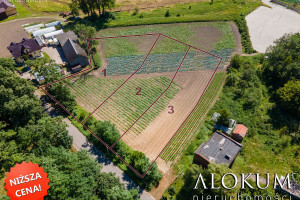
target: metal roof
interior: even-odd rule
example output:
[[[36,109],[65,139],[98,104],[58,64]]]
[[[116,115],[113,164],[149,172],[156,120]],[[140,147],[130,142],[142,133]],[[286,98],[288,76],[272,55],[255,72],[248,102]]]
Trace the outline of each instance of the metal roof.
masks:
[[[56,28],[54,27],[50,27],[48,28],[42,29],[35,31],[32,32],[32,33],[34,37],[44,35],[44,34],[56,31]]]
[[[226,136],[219,132],[215,132],[212,136],[208,142],[204,143],[197,149],[195,153],[198,154],[203,157],[207,160],[214,163],[218,164],[222,163],[226,163],[230,165],[235,159],[241,149],[242,145],[230,138]]]

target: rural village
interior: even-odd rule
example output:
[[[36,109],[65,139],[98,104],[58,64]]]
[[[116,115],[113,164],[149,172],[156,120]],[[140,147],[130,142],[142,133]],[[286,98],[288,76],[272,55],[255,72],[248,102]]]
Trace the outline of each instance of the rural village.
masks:
[[[68,0],[28,1],[0,0],[0,126],[0,199],[14,199],[7,187],[10,170],[23,162],[31,162],[44,168],[50,181],[45,199],[146,199],[214,199],[218,196],[229,197],[233,196],[245,199],[267,199],[279,194],[280,199],[300,199],[300,11],[300,0],[184,0],[130,1],[120,0]],[[266,188],[230,189],[223,188],[223,179],[216,183],[219,189],[195,188],[200,173],[207,182],[213,173],[218,180],[226,174],[249,174],[249,184],[255,183],[255,173],[269,174],[257,181]],[[275,178],[274,174],[280,178],[274,190],[267,178]],[[241,184],[231,178],[224,181],[228,185]]]

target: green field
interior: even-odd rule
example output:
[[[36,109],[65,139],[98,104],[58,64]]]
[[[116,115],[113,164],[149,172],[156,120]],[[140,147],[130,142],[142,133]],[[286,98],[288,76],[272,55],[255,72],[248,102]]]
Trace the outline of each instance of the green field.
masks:
[[[226,76],[224,72],[216,73],[216,74],[209,86],[207,90],[201,99],[199,103],[195,109],[187,120],[179,130],[160,156],[163,159],[167,162],[170,161],[174,161],[177,157],[181,155],[182,152],[190,142],[194,135],[199,131],[207,113],[212,105],[212,102],[216,99],[224,81]]]
[[[108,21],[110,22],[105,24],[109,27],[134,25],[153,24],[171,23],[180,22],[207,21],[226,21],[233,20],[237,16],[241,14],[246,15],[251,12],[256,8],[261,5],[261,2],[257,0],[248,0],[250,1],[238,0],[234,1],[230,0],[214,0],[214,3],[212,4],[208,1],[202,1],[194,3],[187,3],[179,4],[172,6],[167,6],[160,8],[154,9],[150,11],[140,11],[137,15],[133,15],[134,11],[130,12],[118,12],[114,13],[115,19]],[[168,9],[171,17],[165,17],[165,13]]]
[[[116,28],[106,29],[99,32],[102,37],[149,34],[152,33],[161,33],[185,43],[189,44],[223,58],[221,65],[225,65],[231,56],[236,50],[236,42],[229,23],[224,22],[214,23],[205,23],[198,22],[192,23],[175,24],[155,25],[131,27]],[[119,75],[130,74],[137,69],[158,37],[158,35],[152,36],[137,36],[122,38],[105,39],[101,40],[105,54],[106,59],[108,66],[107,73],[111,75]],[[148,73],[172,71],[176,70],[188,47],[174,40],[160,36],[150,54],[145,64],[144,71],[141,70],[137,73]],[[191,49],[188,54],[186,60],[181,68],[181,71],[188,71],[201,69],[214,69],[218,60],[214,57],[194,49]]]
[[[62,12],[69,11],[68,3],[70,2],[69,0],[63,1],[55,1],[51,0],[43,1],[28,1],[25,3],[22,2],[17,0],[10,0],[11,3],[16,7],[18,14],[10,17],[4,20],[0,21],[0,23],[3,22],[12,20],[16,19],[32,17],[45,16],[49,16],[53,15],[58,16],[58,12]]]
[[[48,1],[30,1],[26,2],[26,6],[27,6],[32,10],[35,12],[39,13],[44,12],[60,12],[69,11],[68,3],[72,2],[68,0],[63,2],[56,1],[50,0],[46,0]]]
[[[164,77],[150,77],[152,78],[139,79],[141,78],[131,79],[123,86],[104,104],[103,104],[99,110],[95,112],[96,116],[104,120],[113,122],[119,128],[120,132],[125,131],[159,96],[168,86],[171,80]],[[119,79],[101,78],[97,78],[90,76],[80,79],[70,86],[72,92],[76,97],[77,102],[90,112],[97,108],[105,99],[125,81],[124,77]],[[167,91],[139,121],[131,130],[134,134],[139,134],[162,110],[166,108],[168,102],[173,98],[180,88],[177,84],[173,82]],[[137,87],[141,88],[141,95],[135,95],[138,92]]]
[[[224,22],[209,23],[197,22],[195,23],[171,24],[165,25],[138,26],[134,27],[118,28],[107,29],[100,31],[101,37],[131,35],[147,34],[152,33],[161,33],[185,43],[204,49],[214,49],[218,50],[225,49],[231,49],[235,48],[235,41],[230,25]],[[106,57],[124,56],[129,55],[134,55],[139,54],[141,48],[136,46],[136,42],[130,38],[121,38],[117,39],[109,39],[103,40],[103,44],[105,48]],[[184,45],[180,45],[176,42],[165,39],[157,44],[154,49],[152,53],[154,54],[163,53],[168,53],[179,52],[183,51]],[[205,40],[211,40],[212,42],[208,44],[200,38],[199,40],[199,36],[203,36],[198,32],[211,30],[216,32],[211,32],[211,36],[206,36]],[[126,51],[118,50],[117,52],[115,46],[126,48]],[[198,46],[202,44],[205,44],[205,46]],[[146,39],[150,36],[146,36],[144,38]],[[120,54],[123,53],[124,55]]]

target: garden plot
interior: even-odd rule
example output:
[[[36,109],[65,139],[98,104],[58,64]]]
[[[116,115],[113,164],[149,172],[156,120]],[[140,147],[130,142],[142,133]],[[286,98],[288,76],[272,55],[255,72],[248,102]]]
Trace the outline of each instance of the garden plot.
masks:
[[[175,25],[161,25],[162,29],[158,28],[157,31],[163,30],[180,38],[174,38],[162,33],[149,33],[148,31],[161,26],[152,26],[119,28],[102,30],[99,46],[100,53],[103,65],[101,69],[105,69],[104,74],[96,71],[71,79],[69,86],[78,104],[90,113],[85,119],[79,119],[80,124],[87,124],[92,116],[99,120],[112,122],[119,131],[121,136],[115,141],[101,141],[105,146],[120,158],[124,155],[121,148],[113,148],[121,140],[135,150],[142,152],[152,161],[144,172],[139,172],[143,177],[156,160],[158,165],[162,171],[168,170],[164,162],[173,161],[189,142],[194,133],[199,127],[201,120],[212,103],[221,84],[223,79],[218,76],[212,89],[205,93],[214,75],[223,69],[235,49],[235,43],[233,35],[228,30],[229,25],[225,23],[216,24],[212,23],[205,23],[205,27],[209,27],[209,30],[217,30],[210,47],[206,41],[205,51],[188,45],[202,43],[206,38],[197,38],[196,30],[204,30],[201,23],[194,23],[177,26],[178,32],[175,31]],[[185,42],[180,41],[181,37]]]

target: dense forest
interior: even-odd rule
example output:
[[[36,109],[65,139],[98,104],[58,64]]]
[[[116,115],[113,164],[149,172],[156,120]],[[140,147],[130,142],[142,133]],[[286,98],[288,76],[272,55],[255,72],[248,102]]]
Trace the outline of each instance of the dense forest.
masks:
[[[114,200],[121,199],[138,199],[138,191],[134,190],[128,191],[115,175],[111,173],[104,173],[100,172],[101,166],[95,160],[90,157],[88,152],[84,151],[75,152],[71,150],[72,138],[67,134],[66,126],[61,117],[51,118],[46,115],[40,101],[34,94],[35,89],[34,85],[30,82],[17,76],[12,70],[15,66],[13,61],[9,59],[0,59],[0,102],[1,106],[0,113],[1,128],[0,133],[0,177],[2,184],[5,177],[5,172],[8,172],[15,164],[23,161],[37,163],[47,171],[50,181],[50,188],[48,191],[48,196],[44,199],[110,199]],[[49,73],[42,65],[38,68],[38,63],[44,60],[38,60],[35,64],[40,72]],[[0,195],[0,199],[9,199],[4,192]]]
[[[183,199],[192,198],[193,195],[231,195],[239,192],[243,195],[275,195],[274,189],[262,190],[253,189],[241,190],[203,190],[203,188],[193,189],[197,180],[199,173],[203,174],[205,180],[210,180],[210,173],[216,173],[217,177],[230,172],[237,174],[244,173],[277,173],[284,176],[288,173],[293,173],[300,174],[300,169],[299,165],[300,157],[300,128],[299,124],[300,92],[300,33],[292,35],[286,35],[275,42],[274,46],[269,47],[266,53],[253,56],[247,56],[243,57],[237,55],[232,58],[227,74],[227,79],[220,98],[208,115],[202,128],[190,146],[186,150],[180,161],[176,164],[175,169],[181,173],[178,178],[164,194],[163,199]],[[245,124],[249,129],[246,137],[242,143],[243,147],[232,168],[222,165],[216,166],[212,164],[206,169],[192,163],[194,152],[202,142],[207,141],[214,131],[214,124],[211,120],[211,116],[215,112],[227,113],[228,117],[235,119],[239,123]],[[294,176],[293,179],[300,182],[300,176]],[[221,183],[216,182],[216,187]]]

